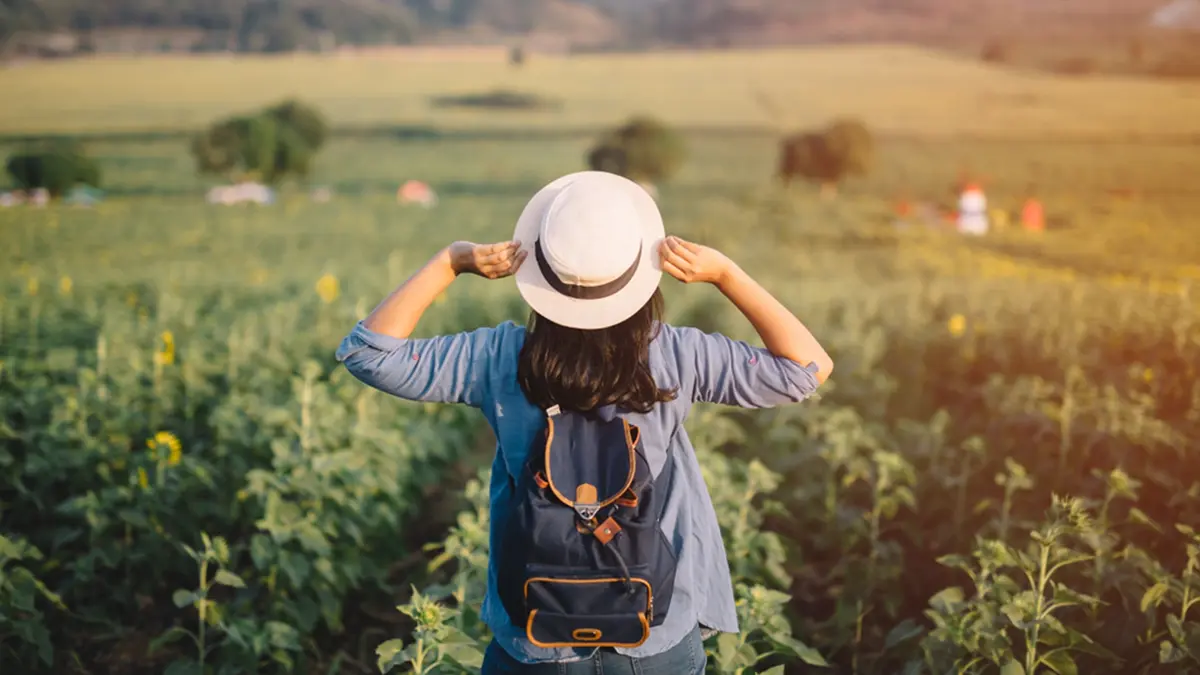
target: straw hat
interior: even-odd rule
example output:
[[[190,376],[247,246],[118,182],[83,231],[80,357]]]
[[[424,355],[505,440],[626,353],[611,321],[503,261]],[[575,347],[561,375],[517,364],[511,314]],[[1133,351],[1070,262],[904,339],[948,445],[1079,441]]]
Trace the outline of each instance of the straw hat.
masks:
[[[565,175],[541,189],[527,204],[516,225],[514,238],[529,255],[515,276],[519,292],[535,312],[560,325],[581,329],[599,329],[623,322],[643,307],[657,289],[662,273],[658,248],[665,234],[663,221],[654,199],[637,183],[608,172],[587,171]]]

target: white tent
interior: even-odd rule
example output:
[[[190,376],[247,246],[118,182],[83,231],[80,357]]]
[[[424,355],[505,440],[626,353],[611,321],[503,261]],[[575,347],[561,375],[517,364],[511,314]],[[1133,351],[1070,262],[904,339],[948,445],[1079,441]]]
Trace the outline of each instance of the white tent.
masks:
[[[1185,31],[1200,31],[1200,0],[1175,0],[1155,11],[1150,20],[1150,25],[1156,28]]]

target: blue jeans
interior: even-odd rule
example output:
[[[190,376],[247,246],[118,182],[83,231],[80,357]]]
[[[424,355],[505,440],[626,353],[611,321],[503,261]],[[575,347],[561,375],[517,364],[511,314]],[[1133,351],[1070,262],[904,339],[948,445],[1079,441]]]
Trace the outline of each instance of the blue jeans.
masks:
[[[494,641],[487,647],[481,675],[704,675],[707,661],[699,626],[680,643],[666,652],[649,657],[633,658],[619,654],[610,649],[598,649],[592,658],[582,661],[534,664],[523,664],[515,660]]]

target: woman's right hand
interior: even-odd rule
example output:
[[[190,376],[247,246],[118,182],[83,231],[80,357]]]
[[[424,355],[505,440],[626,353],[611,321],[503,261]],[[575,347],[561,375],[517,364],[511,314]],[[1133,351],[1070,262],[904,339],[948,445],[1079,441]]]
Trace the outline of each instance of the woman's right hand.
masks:
[[[663,270],[683,283],[705,282],[720,285],[734,265],[730,259],[715,249],[684,240],[675,236],[667,236],[660,246]]]
[[[457,241],[448,248],[450,265],[456,275],[467,273],[477,275],[489,279],[498,279],[514,275],[527,257],[527,252],[520,250],[520,243],[515,241],[502,242],[491,244],[477,244],[466,241]]]

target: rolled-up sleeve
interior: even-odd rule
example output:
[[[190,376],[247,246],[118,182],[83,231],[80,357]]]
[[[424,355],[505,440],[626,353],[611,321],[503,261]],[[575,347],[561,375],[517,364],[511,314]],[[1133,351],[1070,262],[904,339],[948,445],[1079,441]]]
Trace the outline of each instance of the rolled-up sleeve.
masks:
[[[406,400],[429,402],[459,403],[481,408],[487,395],[486,384],[494,329],[488,328],[425,339],[401,339],[371,331],[360,322],[342,342],[335,355],[353,376],[371,387]]]
[[[694,400],[750,408],[767,408],[803,400],[812,395],[820,384],[816,376],[818,367],[815,363],[805,366],[786,358],[773,355],[767,350],[717,334],[708,334],[694,328],[676,328],[677,338],[675,345],[683,369],[692,371],[694,379]]]

